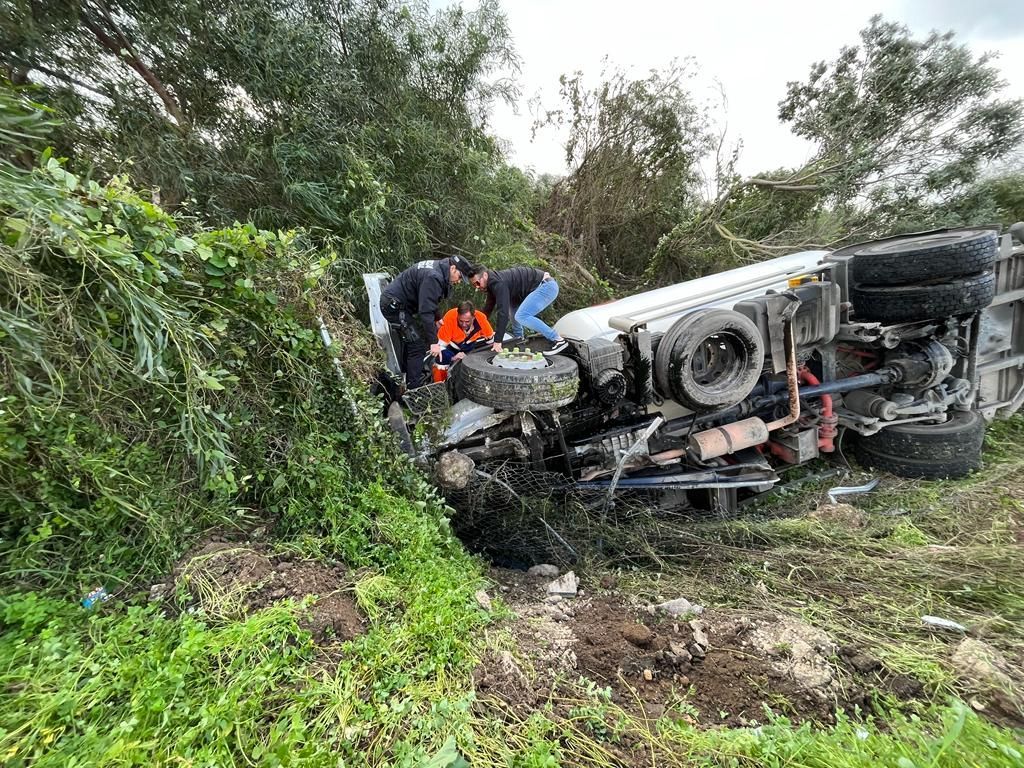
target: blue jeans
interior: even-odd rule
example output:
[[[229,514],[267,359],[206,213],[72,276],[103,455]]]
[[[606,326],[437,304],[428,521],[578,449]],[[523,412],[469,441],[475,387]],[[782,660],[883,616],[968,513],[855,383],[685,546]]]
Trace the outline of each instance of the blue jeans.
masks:
[[[557,298],[559,291],[558,283],[553,279],[543,281],[540,285],[524,298],[520,306],[515,309],[513,319],[510,325],[510,332],[516,337],[523,337],[523,325],[540,334],[550,341],[555,342],[560,335],[537,316]]]

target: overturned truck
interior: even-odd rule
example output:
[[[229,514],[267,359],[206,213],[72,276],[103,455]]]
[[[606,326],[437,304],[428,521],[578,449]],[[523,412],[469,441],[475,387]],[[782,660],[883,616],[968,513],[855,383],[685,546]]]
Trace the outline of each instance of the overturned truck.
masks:
[[[547,358],[528,342],[499,354],[478,351],[454,367],[449,380],[411,392],[387,414],[408,451],[432,466],[453,504],[492,510],[501,505],[479,489],[494,488],[512,503],[565,493],[607,501],[636,492],[663,508],[730,511],[744,498],[772,488],[782,468],[838,452],[852,453],[862,465],[913,478],[960,478],[979,467],[985,423],[1014,413],[1024,401],[1024,246],[1024,223],[1001,235],[997,228],[943,230],[864,243],[833,251],[805,251],[568,313],[554,326],[571,344],[564,354]],[[366,274],[374,329],[397,373],[393,342],[375,301],[387,276]]]

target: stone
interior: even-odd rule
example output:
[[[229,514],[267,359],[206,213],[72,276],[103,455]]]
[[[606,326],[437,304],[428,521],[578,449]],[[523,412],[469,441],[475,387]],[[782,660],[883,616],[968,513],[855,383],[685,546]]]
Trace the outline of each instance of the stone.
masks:
[[[269,595],[270,600],[279,600],[284,599],[287,595],[287,591],[284,587],[273,590]]]
[[[478,590],[474,596],[477,603],[480,607],[486,611],[492,611],[492,602],[490,597],[485,590]]]
[[[963,639],[957,646],[952,655],[951,660],[953,666],[966,681],[981,690],[999,690],[1006,691],[1013,690],[1015,684],[1008,673],[1009,667],[1008,662],[996,649],[984,642],[969,637]]]
[[[653,613],[655,611],[663,611],[669,615],[675,617],[682,616],[688,614],[701,615],[705,609],[702,605],[692,603],[683,597],[664,602],[653,606],[649,611]]]
[[[475,462],[469,456],[453,450],[442,454],[435,465],[434,474],[438,484],[443,488],[451,490],[461,490],[467,487],[475,476]]]
[[[623,638],[633,645],[641,648],[645,648],[649,646],[654,638],[654,634],[649,628],[642,624],[637,623],[623,625],[621,632]]]
[[[771,619],[767,618],[760,620],[747,636],[751,649],[771,659],[775,671],[793,680],[800,687],[806,689],[826,688],[833,683],[833,670],[829,658],[838,650],[826,633],[791,616],[780,615]]]
[[[675,642],[669,642],[669,652],[675,657],[677,665],[682,665],[688,663],[692,660],[692,656],[685,646],[683,644]]]
[[[563,602],[563,596],[556,594],[552,595],[549,595],[543,599],[546,603],[555,604]]]
[[[648,682],[652,681],[654,676],[652,670],[648,669],[643,669],[643,679]]]
[[[707,634],[704,622],[697,620],[691,620],[689,623],[692,633],[693,642],[706,650],[710,645],[709,638]]]
[[[705,658],[706,654],[706,647],[701,646],[696,643],[691,643],[689,646],[689,652],[694,659],[701,659]]]
[[[528,577],[537,578],[547,578],[552,579],[556,578],[560,575],[560,571],[557,566],[550,564],[537,564],[529,568],[526,573]]]
[[[547,593],[571,597],[576,595],[578,591],[579,583],[578,579],[573,571],[570,571],[548,584],[547,589]]]

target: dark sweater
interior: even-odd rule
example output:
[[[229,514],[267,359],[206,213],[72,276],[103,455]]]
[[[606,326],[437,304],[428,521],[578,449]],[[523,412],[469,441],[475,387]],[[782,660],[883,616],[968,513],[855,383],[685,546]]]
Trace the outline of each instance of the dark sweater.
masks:
[[[424,338],[429,346],[437,342],[436,320],[440,318],[440,302],[448,297],[451,285],[449,277],[450,260],[446,259],[421,261],[401,272],[384,290],[382,296],[384,300],[391,299],[401,304],[407,313],[419,315],[424,331]]]
[[[499,271],[489,271],[487,287],[488,297],[483,310],[486,315],[490,316],[493,310],[497,308],[497,317],[494,323],[495,341],[500,342],[503,338],[514,307],[518,307],[526,297],[541,284],[545,273],[541,269],[525,266],[519,266]]]

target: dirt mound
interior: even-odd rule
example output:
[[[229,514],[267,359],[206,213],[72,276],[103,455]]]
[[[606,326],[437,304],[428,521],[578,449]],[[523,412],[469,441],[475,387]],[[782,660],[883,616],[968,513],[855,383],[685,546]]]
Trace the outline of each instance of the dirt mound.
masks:
[[[612,700],[625,708],[655,718],[674,706],[678,715],[706,724],[745,725],[764,719],[766,708],[799,720],[809,719],[830,722],[837,702],[822,694],[818,687],[788,676],[769,658],[740,647],[745,624],[711,617],[688,621],[660,619],[625,607],[612,599],[597,599],[585,610],[578,611],[573,630],[579,640],[574,647],[579,671],[598,684],[612,688]]]
[[[351,578],[346,568],[269,553],[257,546],[247,546],[225,542],[210,542],[183,558],[174,571],[175,584],[189,594],[195,604],[211,615],[239,618],[286,599],[300,601],[311,595],[314,599],[299,615],[300,626],[310,631],[316,643],[327,645],[350,640],[365,632],[365,623],[351,592]]]
[[[666,716],[707,725],[746,725],[765,719],[766,708],[799,721],[832,722],[835,708],[849,704],[852,687],[846,688],[842,699],[828,657],[836,651],[826,635],[790,617],[751,617],[711,612],[690,620],[625,604],[623,598],[613,595],[590,596],[584,584],[580,597],[566,599],[546,595],[549,578],[530,577],[521,572],[494,569],[490,575],[517,618],[506,625],[515,641],[515,650],[489,651],[473,675],[482,698],[495,697],[523,715],[549,701],[565,703],[575,696],[569,688],[582,676],[610,694],[610,702],[637,718],[650,719]]]

